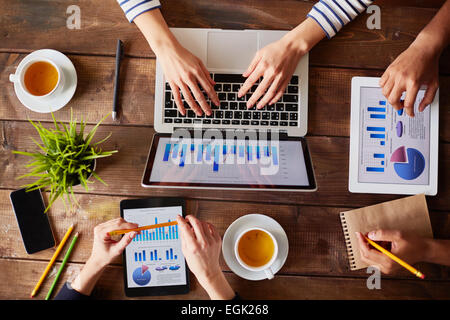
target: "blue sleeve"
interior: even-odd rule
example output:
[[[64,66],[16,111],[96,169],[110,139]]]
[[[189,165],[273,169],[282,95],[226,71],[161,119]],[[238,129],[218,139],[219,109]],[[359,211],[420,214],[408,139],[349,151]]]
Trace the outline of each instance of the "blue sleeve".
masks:
[[[138,16],[143,13],[161,7],[159,0],[117,0],[117,1],[124,12],[127,18],[130,23]]]
[[[359,14],[366,10],[368,6],[372,4],[373,0],[321,0],[315,4],[307,16],[316,21],[323,30],[328,38],[331,38],[345,25],[356,18]]]
[[[87,296],[80,293],[72,288],[68,282],[66,282],[55,297],[54,300],[86,300],[90,299],[90,296]]]

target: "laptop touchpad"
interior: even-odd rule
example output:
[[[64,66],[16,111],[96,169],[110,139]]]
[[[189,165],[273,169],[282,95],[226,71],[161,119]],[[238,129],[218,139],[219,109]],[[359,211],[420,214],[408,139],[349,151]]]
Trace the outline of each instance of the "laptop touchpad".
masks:
[[[208,32],[207,45],[207,68],[246,70],[254,56],[257,50],[258,44],[258,36],[257,32],[245,32],[240,31],[236,32]]]

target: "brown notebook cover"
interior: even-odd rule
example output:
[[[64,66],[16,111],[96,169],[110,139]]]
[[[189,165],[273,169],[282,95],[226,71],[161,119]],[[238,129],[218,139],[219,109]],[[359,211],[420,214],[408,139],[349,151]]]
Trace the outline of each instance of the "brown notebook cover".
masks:
[[[426,200],[424,194],[412,196],[367,207],[340,213],[341,221],[346,243],[348,256],[351,270],[358,270],[369,266],[361,260],[359,245],[355,232],[360,232],[364,234],[377,229],[400,230],[409,233],[413,233],[422,237],[432,238],[433,236]]]

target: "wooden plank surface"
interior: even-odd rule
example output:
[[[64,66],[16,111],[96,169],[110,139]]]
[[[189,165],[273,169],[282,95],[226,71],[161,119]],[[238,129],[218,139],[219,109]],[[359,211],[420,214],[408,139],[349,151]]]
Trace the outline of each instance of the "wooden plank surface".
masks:
[[[357,279],[353,278],[327,277],[277,276],[272,280],[256,281],[250,281],[240,278],[232,273],[226,273],[226,277],[232,287],[236,291],[245,299],[280,299],[336,299],[340,300],[351,299],[406,299],[410,300],[419,299],[450,299],[449,281],[426,281],[381,279],[381,290],[368,290],[366,283],[366,278]],[[0,272],[0,299],[8,299],[12,297],[18,299],[29,299],[36,280],[47,263],[42,261],[18,260],[0,259],[0,270],[9,269],[9,273]],[[108,266],[104,272],[92,294],[94,299],[125,299],[122,277],[124,271],[118,266]],[[191,292],[187,295],[180,295],[156,297],[143,297],[138,299],[168,299],[172,300],[185,299],[208,299],[206,293],[193,276],[192,279]],[[69,263],[63,273],[55,293],[66,280],[72,281],[80,271],[83,265]],[[42,286],[37,298],[44,298],[52,282],[51,276]]]
[[[355,76],[381,76],[382,71],[358,69],[345,69],[310,67],[309,74],[308,115],[308,135],[335,136],[349,136],[350,126],[351,78]],[[56,117],[64,122],[70,119],[70,113],[67,109],[72,108],[76,119],[82,117],[91,123],[95,123],[112,111],[113,87],[113,81],[115,66],[115,59],[111,57],[104,57],[69,55],[77,71],[78,79],[78,86],[74,97],[65,108],[55,113]],[[154,110],[155,65],[155,59],[125,58],[122,64],[119,121],[115,122],[109,117],[104,124],[124,125],[153,126]],[[28,119],[44,121],[51,121],[51,115],[31,112],[23,106],[15,95],[13,83],[9,82],[9,75],[15,72],[16,68],[25,55],[17,54],[0,53],[0,119],[9,120],[24,120]],[[440,93],[440,140],[450,143],[450,126],[444,124],[450,123],[450,91],[444,89],[450,87],[450,76],[441,76],[440,81],[441,88]]]
[[[286,275],[317,275],[356,277],[365,277],[365,270],[350,273],[345,247],[344,238],[339,219],[339,213],[349,208],[340,208],[312,206],[272,205],[268,204],[187,200],[187,213],[195,215],[201,220],[211,222],[216,228],[222,237],[229,225],[238,218],[246,214],[257,213],[263,214],[271,217],[278,221],[287,234],[289,243],[289,254],[285,264],[279,273]],[[67,229],[72,223],[76,224],[75,230],[81,233],[75,250],[70,257],[70,261],[81,263],[87,260],[90,254],[93,240],[93,230],[96,225],[103,222],[120,216],[119,204],[121,200],[128,197],[111,196],[85,195],[81,194],[76,196],[80,205],[67,212],[61,201],[57,201],[48,214],[57,243],[61,240]],[[50,249],[31,255],[26,253],[20,240],[20,233],[8,198],[11,190],[0,190],[0,218],[2,222],[2,230],[0,230],[0,258],[48,260],[52,257],[54,249]],[[435,238],[450,238],[450,229],[445,229],[450,223],[450,214],[439,212],[431,212],[432,225]],[[422,264],[419,269],[427,275],[427,280],[443,279],[450,280],[450,268],[441,267],[436,265]],[[414,279],[413,275],[403,271],[388,277]],[[221,259],[222,270],[230,271],[225,261]],[[121,265],[121,257],[112,262],[117,265]]]
[[[107,182],[108,186],[98,183],[93,184],[91,191],[98,194],[141,196],[151,195],[156,196],[180,196],[188,198],[217,200],[240,201],[255,201],[263,203],[304,204],[314,205],[318,203],[329,206],[344,207],[348,206],[355,207],[364,206],[398,198],[396,195],[354,194],[348,192],[348,160],[349,138],[312,136],[307,138],[318,186],[318,192],[265,192],[261,198],[261,191],[248,191],[212,190],[208,191],[188,189],[166,189],[162,188],[148,189],[141,187],[141,180],[145,166],[152,137],[154,133],[153,129],[148,127],[134,127],[112,126],[105,125],[100,127],[97,134],[99,140],[112,132],[112,137],[104,144],[104,150],[119,150],[118,153],[97,162],[97,172]],[[0,172],[0,188],[16,189],[31,179],[16,180],[17,177],[27,172],[24,166],[29,160],[24,156],[12,154],[11,150],[32,151],[38,150],[30,138],[38,138],[34,128],[28,122],[6,121],[0,121],[0,165],[5,169]],[[430,208],[437,210],[450,210],[450,144],[442,143],[440,147],[439,180],[439,189],[437,197],[427,197]],[[77,192],[83,192],[81,187]]]
[[[67,7],[75,3],[65,0],[39,0],[17,1],[1,0],[0,5],[3,11],[0,23],[0,51],[9,52],[28,52],[42,48],[53,48],[64,52],[97,55],[115,55],[117,37],[125,41],[125,54],[136,56],[154,56],[137,28],[126,20],[122,11],[115,0],[103,0],[101,7],[96,1],[82,0],[76,2],[81,11],[81,29],[67,30],[66,21],[69,16],[66,12]],[[399,5],[386,0],[377,2],[381,9],[381,30],[369,30],[365,24],[368,16],[365,12],[330,41],[324,40],[311,51],[311,65],[385,69],[399,53],[406,49],[415,37],[434,15],[444,1],[414,1],[414,3],[403,1]],[[201,0],[186,0],[170,1],[162,1],[162,12],[170,26],[204,28],[245,29],[271,29],[290,30],[304,20],[315,1],[302,1],[288,0],[278,1],[276,6],[272,0],[223,0],[219,1]],[[450,53],[447,49],[441,61],[441,72],[450,73]]]
[[[154,55],[135,25],[128,23],[115,0],[94,1],[80,0],[76,2],[81,10],[81,30],[66,29],[67,7],[75,3],[66,0],[28,0],[16,1],[0,0],[2,15],[0,22],[0,237],[0,299],[27,298],[53,253],[53,249],[27,256],[20,239],[20,234],[9,201],[9,193],[30,180],[18,181],[14,179],[25,172],[24,165],[29,159],[12,154],[11,150],[36,151],[30,137],[38,137],[26,118],[50,122],[49,115],[30,112],[21,105],[8,78],[26,54],[39,48],[54,48],[67,54],[76,67],[78,78],[77,92],[67,107],[55,114],[60,120],[67,121],[72,107],[76,118],[84,117],[92,125],[112,110],[115,48],[117,37],[125,41],[125,52],[121,76],[121,114],[118,123],[108,118],[98,132],[99,139],[112,131],[112,136],[105,145],[105,149],[118,149],[119,153],[98,163],[98,173],[110,185],[94,184],[89,195],[81,188],[76,189],[80,205],[66,212],[60,200],[56,202],[49,215],[58,242],[70,224],[75,221],[81,237],[59,284],[74,278],[91,252],[93,227],[99,223],[119,216],[118,205],[121,199],[132,197],[157,196],[178,196],[187,198],[188,212],[214,224],[222,235],[230,224],[240,216],[251,213],[263,213],[278,220],[288,235],[290,250],[286,263],[274,280],[254,282],[241,279],[232,273],[222,258],[220,262],[232,287],[247,299],[450,299],[450,268],[428,264],[419,264],[420,269],[428,276],[426,281],[417,280],[406,271],[390,276],[382,276],[382,290],[367,290],[365,270],[350,273],[338,213],[344,210],[398,198],[394,195],[352,194],[347,192],[350,106],[350,81],[353,76],[379,76],[394,58],[407,47],[445,0],[375,1],[381,8],[381,30],[368,30],[366,26],[367,14],[363,14],[331,40],[324,40],[311,51],[309,77],[309,143],[319,189],[316,193],[271,192],[250,191],[246,192],[211,190],[207,192],[195,190],[144,189],[140,184],[152,136],[155,63]],[[279,0],[275,7],[273,0],[195,0],[162,0],[162,11],[169,25],[176,27],[289,30],[301,22],[316,1]],[[435,238],[450,239],[450,138],[450,92],[450,50],[446,50],[441,59],[439,192],[437,197],[427,197]],[[124,299],[121,259],[116,259],[103,275],[94,293],[95,298]],[[193,278],[190,295],[159,297],[165,299],[204,299],[208,296]],[[47,293],[56,268],[44,284],[40,297]]]

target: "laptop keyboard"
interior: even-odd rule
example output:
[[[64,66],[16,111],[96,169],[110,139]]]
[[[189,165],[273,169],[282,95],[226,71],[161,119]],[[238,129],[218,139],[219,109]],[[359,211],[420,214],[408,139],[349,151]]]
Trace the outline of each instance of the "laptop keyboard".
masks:
[[[257,102],[251,109],[247,109],[246,104],[257,87],[259,80],[243,97],[239,98],[237,94],[246,79],[239,74],[217,74],[210,74],[216,83],[214,87],[221,105],[217,106],[211,102],[205,91],[202,91],[208,104],[211,106],[212,115],[208,116],[204,113],[200,116],[196,115],[190,108],[186,101],[182,98],[186,112],[184,116],[178,111],[170,86],[166,83],[165,88],[164,113],[163,120],[165,123],[182,124],[187,126],[191,124],[220,125],[231,126],[284,127],[297,127],[299,122],[299,81],[298,76],[293,75],[282,97],[279,101],[272,105],[267,105],[261,109],[256,109]]]

